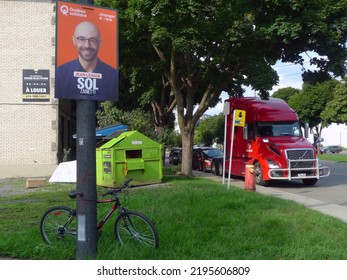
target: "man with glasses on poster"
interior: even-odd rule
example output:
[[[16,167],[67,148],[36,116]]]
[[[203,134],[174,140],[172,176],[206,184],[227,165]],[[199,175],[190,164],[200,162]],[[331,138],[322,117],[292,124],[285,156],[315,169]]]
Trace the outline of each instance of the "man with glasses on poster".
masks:
[[[73,43],[77,51],[78,55],[77,59],[68,62],[56,68],[55,89],[55,97],[65,99],[107,100],[118,101],[118,71],[109,65],[101,61],[98,57],[98,52],[101,45],[100,31],[96,25],[91,22],[85,21],[79,23],[74,30],[73,38]]]

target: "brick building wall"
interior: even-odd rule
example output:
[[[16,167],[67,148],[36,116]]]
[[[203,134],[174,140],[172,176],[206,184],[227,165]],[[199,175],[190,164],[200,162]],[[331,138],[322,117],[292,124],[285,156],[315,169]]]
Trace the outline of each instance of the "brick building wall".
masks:
[[[0,131],[0,166],[16,166],[37,165],[38,170],[45,165],[54,166],[58,163],[57,159],[58,147],[58,109],[58,102],[54,97],[54,57],[55,53],[54,40],[55,33],[54,12],[55,1],[49,0],[0,0]],[[23,100],[23,69],[43,70],[49,70],[50,92],[48,99],[41,101],[35,99]]]

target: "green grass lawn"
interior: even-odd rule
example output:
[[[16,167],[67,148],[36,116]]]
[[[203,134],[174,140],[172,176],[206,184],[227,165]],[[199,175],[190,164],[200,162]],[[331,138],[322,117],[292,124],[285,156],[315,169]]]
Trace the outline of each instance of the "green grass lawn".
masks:
[[[319,158],[323,160],[327,160],[334,161],[342,163],[347,163],[347,155],[345,154],[321,154],[320,153]]]
[[[319,213],[292,202],[256,193],[250,193],[238,188],[227,189],[221,184],[206,179],[187,177],[165,176],[165,186],[153,188],[133,188],[121,199],[128,209],[132,209],[145,213],[155,224],[159,232],[160,246],[154,253],[132,248],[122,247],[114,237],[113,230],[113,219],[108,221],[99,240],[97,259],[111,260],[116,259],[160,259],[164,260],[211,259],[277,260],[330,259],[334,260],[347,259],[347,224],[334,218]],[[48,246],[42,242],[39,231],[39,223],[42,215],[47,208],[57,205],[75,206],[75,202],[67,197],[68,190],[74,189],[74,185],[49,184],[30,193],[0,197],[0,256],[24,259],[75,259],[75,245],[62,244],[58,247]],[[16,180],[16,188],[25,188],[25,180]],[[6,181],[0,181],[0,189],[10,183]],[[99,208],[97,213],[102,213],[105,209]]]

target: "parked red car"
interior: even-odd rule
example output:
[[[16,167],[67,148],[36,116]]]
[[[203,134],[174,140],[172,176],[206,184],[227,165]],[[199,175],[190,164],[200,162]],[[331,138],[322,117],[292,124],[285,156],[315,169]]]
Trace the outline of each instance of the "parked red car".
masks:
[[[192,167],[194,170],[198,170],[206,172],[210,172],[212,171],[212,167],[211,163],[213,158],[223,158],[223,153],[220,149],[211,147],[200,147],[198,148],[194,148],[193,151],[193,158]]]

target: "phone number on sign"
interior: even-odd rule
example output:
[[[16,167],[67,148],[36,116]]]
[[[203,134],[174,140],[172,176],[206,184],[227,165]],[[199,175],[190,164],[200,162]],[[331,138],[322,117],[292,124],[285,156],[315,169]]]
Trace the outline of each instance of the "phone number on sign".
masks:
[[[190,275],[194,276],[211,275],[248,275],[250,272],[250,267],[191,267],[190,270]]]

